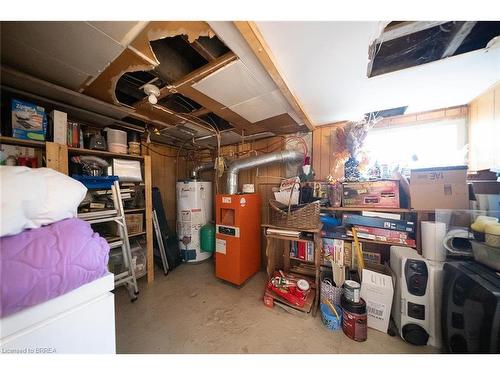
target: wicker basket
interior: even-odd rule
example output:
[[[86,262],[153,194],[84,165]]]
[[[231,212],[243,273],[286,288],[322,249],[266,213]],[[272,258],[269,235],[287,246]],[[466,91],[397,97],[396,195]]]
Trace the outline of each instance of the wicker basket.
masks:
[[[308,229],[317,228],[320,224],[320,205],[319,201],[310,203],[293,208],[290,206],[286,206],[275,200],[271,199],[269,202],[269,221],[271,225],[301,229]]]

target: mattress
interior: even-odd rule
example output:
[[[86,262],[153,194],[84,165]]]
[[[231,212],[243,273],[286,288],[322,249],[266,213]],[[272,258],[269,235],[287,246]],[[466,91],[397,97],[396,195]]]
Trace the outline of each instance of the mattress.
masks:
[[[91,282],[108,274],[107,266],[109,255],[109,245],[105,240],[92,230],[89,223],[79,219],[74,218],[60,221],[50,225],[35,229],[26,230],[19,234],[0,238],[0,317],[4,317],[39,304],[67,293],[83,285]]]

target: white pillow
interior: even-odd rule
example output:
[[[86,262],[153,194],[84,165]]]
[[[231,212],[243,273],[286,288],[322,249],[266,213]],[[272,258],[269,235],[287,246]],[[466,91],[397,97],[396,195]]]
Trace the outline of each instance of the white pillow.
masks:
[[[87,189],[83,184],[66,175],[49,168],[36,168],[5,166],[0,166],[0,195],[1,207],[0,218],[0,236],[4,236],[17,234],[25,229],[36,228],[68,218],[76,217],[78,206],[85,196]]]

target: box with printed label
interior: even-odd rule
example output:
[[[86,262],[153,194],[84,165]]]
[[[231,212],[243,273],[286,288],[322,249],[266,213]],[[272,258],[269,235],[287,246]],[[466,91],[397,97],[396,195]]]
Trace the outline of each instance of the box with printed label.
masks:
[[[411,207],[415,209],[431,210],[438,209],[468,209],[469,205],[469,193],[466,181],[467,173],[467,166],[454,166],[452,167],[446,167],[419,169],[415,169],[411,170],[410,185],[410,193]]]
[[[17,138],[44,141],[47,127],[47,120],[44,108],[31,103],[15,99],[12,99],[11,107],[12,131],[12,137]]]
[[[378,181],[348,182],[343,183],[342,188],[343,193],[342,198],[342,206],[349,207],[400,208],[399,185],[399,181],[395,180],[380,180]]]
[[[360,296],[365,300],[367,309],[367,321],[368,327],[387,333],[389,324],[393,298],[394,290],[393,279],[387,266],[382,266],[376,267],[372,264],[369,269],[363,269]]]

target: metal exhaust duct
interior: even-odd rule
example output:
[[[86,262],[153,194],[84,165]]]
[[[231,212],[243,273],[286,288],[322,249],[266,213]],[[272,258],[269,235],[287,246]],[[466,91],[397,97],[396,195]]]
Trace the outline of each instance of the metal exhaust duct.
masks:
[[[287,150],[278,152],[251,157],[234,161],[227,170],[227,175],[226,188],[227,194],[236,194],[238,186],[238,175],[241,170],[250,169],[269,164],[291,162],[296,161],[300,161],[304,159],[304,154],[296,151]]]
[[[191,173],[191,178],[193,179],[197,179],[200,172],[207,170],[214,169],[214,162],[207,162],[209,163],[200,164],[194,167]]]

